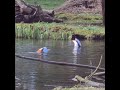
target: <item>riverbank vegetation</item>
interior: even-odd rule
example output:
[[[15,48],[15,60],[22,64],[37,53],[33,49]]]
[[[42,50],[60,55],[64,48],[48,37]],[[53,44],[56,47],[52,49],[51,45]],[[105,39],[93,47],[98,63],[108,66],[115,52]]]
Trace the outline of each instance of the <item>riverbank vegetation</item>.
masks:
[[[65,24],[49,23],[45,23],[43,22],[41,23],[25,24],[22,23],[18,24],[15,25],[15,34],[16,38],[20,38],[35,39],[48,39],[59,40],[57,39],[62,40],[69,40],[71,38],[72,34],[76,34],[74,33],[80,34],[82,40],[83,39],[103,39],[105,38],[105,34],[104,27],[96,26],[90,26],[92,25],[86,26],[80,26],[82,25],[76,26]]]
[[[64,40],[69,40],[71,38],[72,34],[80,34],[82,40],[83,39],[94,39],[101,40],[105,39],[105,28],[102,24],[102,22],[103,18],[101,14],[95,13],[81,13],[77,14],[69,13],[55,13],[55,17],[63,20],[63,22],[61,23],[51,23],[41,22],[28,24],[22,23],[16,23],[15,26],[15,34],[16,38],[20,38],[35,39],[43,39]],[[52,3],[48,0],[43,0],[37,1],[39,0],[24,0],[27,2],[33,4],[42,5],[40,6],[44,9],[54,9],[64,3],[64,0],[54,0],[54,2]]]
[[[78,14],[62,13],[58,13],[60,14],[56,14],[56,17],[64,20],[64,22],[62,23],[51,23],[41,22],[29,24],[21,23],[15,24],[15,32],[16,38],[20,38],[35,39],[48,39],[59,40],[57,39],[62,40],[69,40],[71,38],[72,34],[76,34],[74,33],[80,34],[82,40],[83,39],[97,39],[101,40],[105,39],[105,29],[103,25],[102,24],[102,16],[98,14],[94,15],[96,14],[86,13]]]

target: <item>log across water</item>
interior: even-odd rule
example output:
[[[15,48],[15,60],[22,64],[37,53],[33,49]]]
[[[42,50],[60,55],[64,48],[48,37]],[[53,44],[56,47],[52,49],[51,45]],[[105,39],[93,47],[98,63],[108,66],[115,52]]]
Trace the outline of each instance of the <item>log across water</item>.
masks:
[[[28,57],[17,54],[15,54],[15,56],[21,58],[31,60],[38,61],[50,64],[61,65],[70,66],[81,67],[91,69],[96,69],[96,67],[94,66],[85,65],[81,64],[76,64],[64,62],[59,62],[53,61],[43,60],[38,58]],[[98,70],[106,71],[105,70],[104,68],[98,68]]]

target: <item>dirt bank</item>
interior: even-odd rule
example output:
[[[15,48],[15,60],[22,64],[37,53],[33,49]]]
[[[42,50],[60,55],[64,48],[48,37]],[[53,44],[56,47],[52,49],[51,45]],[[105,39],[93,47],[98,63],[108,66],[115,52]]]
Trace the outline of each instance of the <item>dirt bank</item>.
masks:
[[[53,10],[57,13],[62,13],[60,12],[64,13],[63,12],[67,13],[65,12],[70,13],[83,13],[81,12],[87,13],[85,12],[89,13],[87,12],[96,13],[102,14],[100,13],[102,13],[102,9],[101,0],[66,0],[65,3],[58,7],[59,8],[57,8]]]

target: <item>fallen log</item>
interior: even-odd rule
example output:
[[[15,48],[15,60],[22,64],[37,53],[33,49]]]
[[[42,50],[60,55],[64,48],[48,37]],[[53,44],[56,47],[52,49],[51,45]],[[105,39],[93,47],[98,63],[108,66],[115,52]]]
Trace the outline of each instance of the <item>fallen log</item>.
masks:
[[[82,82],[85,86],[87,86],[100,87],[105,87],[105,84],[104,83],[100,83],[96,82],[86,79],[85,79],[80,76],[77,75],[71,80],[75,81],[79,81],[81,85]]]
[[[85,65],[81,64],[76,64],[64,62],[59,62],[53,61],[43,60],[38,58],[28,57],[17,54],[15,54],[15,56],[21,58],[31,60],[38,61],[50,64],[60,65],[71,66],[79,67],[91,69],[96,69],[96,67],[94,66]],[[106,69],[102,68],[98,68],[98,70],[100,70],[104,71]]]
[[[99,73],[95,73],[94,76],[101,76],[105,75],[105,72],[97,72]]]
[[[104,82],[105,82],[105,75],[104,77],[102,76],[94,76],[91,78],[97,81]]]

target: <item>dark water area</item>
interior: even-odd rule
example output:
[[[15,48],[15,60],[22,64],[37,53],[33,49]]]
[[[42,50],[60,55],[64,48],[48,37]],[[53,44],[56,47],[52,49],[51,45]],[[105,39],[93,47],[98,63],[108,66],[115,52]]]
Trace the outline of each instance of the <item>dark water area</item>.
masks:
[[[79,51],[78,53],[77,53],[73,51],[74,47],[73,43],[72,41],[50,40],[28,40],[16,39],[15,42],[15,53],[20,54],[26,56],[38,58],[45,60],[51,61],[64,62],[78,64],[82,64],[89,65],[92,63],[93,66],[97,66],[99,62],[101,55],[103,55],[102,62],[101,66],[100,67],[104,68],[105,66],[105,45],[104,41],[92,41],[84,40],[86,41],[81,41],[82,46]],[[86,68],[78,67],[66,66],[62,66],[53,64],[49,64],[37,61],[24,59],[16,57],[15,58],[15,78],[16,76],[15,83],[15,90],[52,90],[54,87],[59,86],[73,86],[76,84],[75,82],[71,80],[76,75],[85,76],[90,74],[91,72],[91,70]],[[39,55],[35,53],[30,53],[32,52],[36,52],[39,48],[43,47],[45,46],[51,50],[45,55]]]

